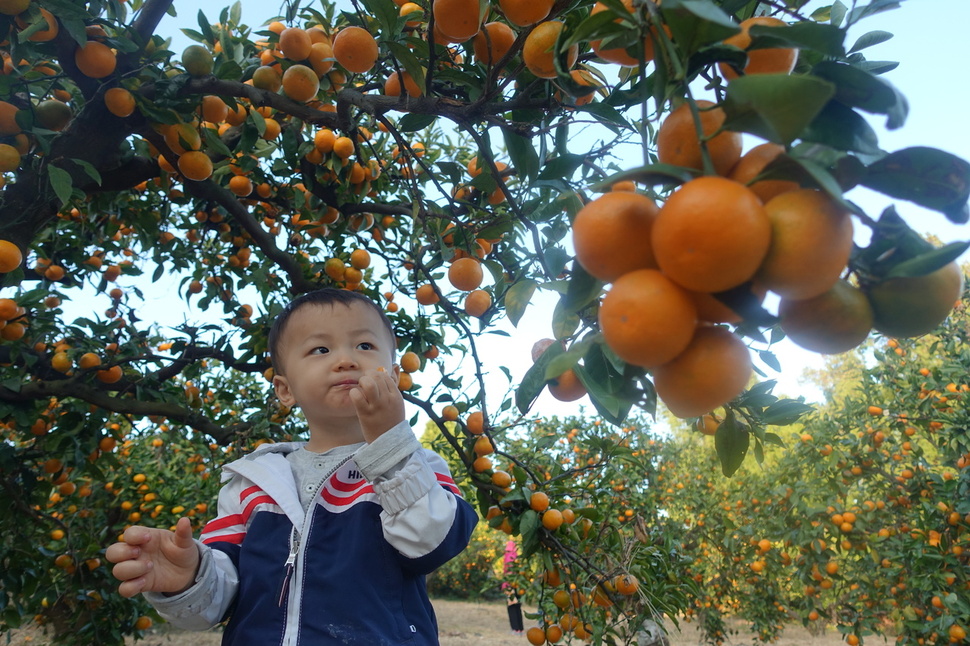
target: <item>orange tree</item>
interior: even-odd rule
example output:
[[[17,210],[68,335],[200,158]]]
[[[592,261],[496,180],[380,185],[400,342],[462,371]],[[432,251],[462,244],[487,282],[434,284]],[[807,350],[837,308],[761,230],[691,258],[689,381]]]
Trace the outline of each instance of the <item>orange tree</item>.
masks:
[[[714,642],[726,637],[716,632],[724,613],[744,618],[764,641],[776,637],[792,619],[814,629],[835,625],[849,644],[860,643],[869,635],[895,635],[899,644],[963,643],[970,617],[970,582],[967,578],[967,543],[970,531],[966,494],[968,483],[967,408],[966,295],[946,325],[917,340],[882,338],[867,344],[863,350],[830,363],[825,388],[828,401],[796,427],[778,434],[786,449],[770,451],[761,469],[743,468],[730,480],[722,479],[710,453],[695,448],[706,439],[699,433],[683,434],[659,469],[666,486],[663,507],[688,530],[686,540],[697,555],[690,569],[702,591],[690,613],[717,627],[708,634]]]
[[[266,328],[288,298],[326,284],[362,290],[388,308],[409,367],[400,384],[411,403],[442,427],[446,444],[470,472],[489,473],[488,453],[546,387],[563,400],[586,396],[606,422],[620,426],[635,406],[653,413],[660,398],[679,417],[693,417],[729,403],[718,457],[728,473],[739,467],[746,448],[763,451],[767,422],[791,421],[803,410],[761,388],[745,395],[753,368],[748,347],[772,366],[768,343],[780,328],[810,348],[831,353],[861,342],[872,328],[900,336],[920,335],[946,316],[959,286],[951,265],[964,246],[932,248],[889,211],[874,219],[842,196],[858,184],[938,210],[954,222],[966,221],[969,165],[953,155],[923,147],[884,152],[860,111],[885,115],[890,128],[905,123],[906,101],[878,75],[893,64],[866,61],[863,52],[887,36],[876,32],[847,44],[846,31],[887,2],[803,13],[802,2],[773,3],[754,0],[667,0],[663,3],[515,2],[356,3],[349,7],[288,5],[286,15],[253,28],[235,4],[183,31],[197,43],[174,53],[156,27],[173,2],[83,3],[73,0],[10,0],[0,3],[3,70],[0,81],[0,269],[2,273],[0,413],[7,439],[0,447],[0,476],[11,503],[4,507],[3,573],[5,626],[44,611],[41,600],[83,587],[79,579],[61,587],[44,550],[62,512],[47,506],[61,477],[102,486],[124,473],[125,460],[101,460],[117,426],[136,438],[167,429],[202,448],[300,436],[299,417],[279,406],[267,385]],[[550,319],[554,336],[511,397],[486,393],[480,338],[506,319],[517,324],[538,290],[559,297]],[[74,603],[63,639],[114,639],[128,624],[92,621],[90,606]],[[514,498],[503,511],[533,549],[561,550]],[[185,322],[163,331],[144,304],[145,291],[164,293]],[[132,521],[99,510],[107,539]],[[483,513],[501,493],[478,477]],[[776,316],[759,305],[767,289],[784,298]],[[850,246],[854,225],[874,232],[866,248]],[[745,153],[741,132],[766,142]],[[595,144],[577,134],[591,122],[596,123]],[[101,541],[87,538],[70,543],[90,550]]]

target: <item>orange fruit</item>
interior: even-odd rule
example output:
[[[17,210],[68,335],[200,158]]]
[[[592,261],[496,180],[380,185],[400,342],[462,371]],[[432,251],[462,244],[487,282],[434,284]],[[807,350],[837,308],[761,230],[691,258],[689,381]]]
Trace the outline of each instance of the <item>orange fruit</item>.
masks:
[[[48,42],[54,39],[59,32],[59,24],[56,18],[46,9],[40,8],[41,17],[46,24],[46,29],[41,29],[30,36],[28,40],[34,42]],[[16,24],[22,29],[26,27],[27,23],[18,15],[15,19]]]
[[[703,292],[721,292],[737,286],[751,279],[762,263],[771,242],[771,224],[762,202],[750,190],[734,181],[715,176],[704,176],[689,181],[672,194],[660,209],[652,230],[653,252],[659,267],[670,279],[689,290]]]
[[[135,622],[134,626],[135,630],[146,630],[150,628],[153,624],[152,618],[145,616],[139,616]]]
[[[200,110],[203,120],[208,122],[217,124],[225,121],[228,115],[228,107],[222,99],[214,95],[204,95],[201,101]]]
[[[789,74],[794,69],[798,53],[796,48],[765,48],[749,50],[752,40],[749,32],[751,27],[755,25],[771,27],[779,27],[786,26],[785,22],[776,18],[765,16],[756,16],[745,20],[740,23],[741,32],[724,40],[725,44],[733,45],[747,52],[748,59],[743,70],[745,74]],[[720,62],[718,67],[723,77],[729,81],[738,77],[738,73],[730,66]]]
[[[260,66],[253,72],[252,81],[254,87],[275,93],[282,87],[282,76],[280,72],[276,67],[266,66]]]
[[[284,94],[291,99],[298,102],[306,102],[316,97],[320,87],[319,78],[314,70],[304,65],[297,64],[291,66],[284,72],[282,80],[282,86]]]
[[[499,0],[499,5],[503,14],[514,25],[522,27],[530,26],[539,22],[548,16],[554,4],[554,0]]]
[[[247,197],[253,192],[253,183],[249,178],[243,175],[236,175],[230,178],[228,186],[231,192],[240,197]]]
[[[337,136],[328,128],[322,128],[314,134],[314,145],[317,150],[322,153],[328,153],[332,151]]]
[[[399,364],[401,368],[404,372],[410,373],[418,371],[420,368],[420,357],[414,352],[409,351],[403,354],[400,359]]]
[[[117,64],[116,54],[106,45],[97,41],[89,40],[75,51],[74,61],[79,70],[86,76],[97,79],[103,78],[113,73]]]
[[[10,16],[15,16],[27,10],[30,4],[30,0],[3,0],[0,4],[0,13]]]
[[[717,430],[719,427],[720,423],[717,418],[710,414],[705,414],[699,418],[696,425],[702,434],[711,436],[716,435]]]
[[[549,498],[547,494],[543,492],[533,492],[530,497],[529,504],[531,509],[538,512],[542,512],[548,509],[550,504]]]
[[[16,148],[8,144],[0,144],[0,172],[10,172],[15,170],[19,167],[21,159],[21,154]]]
[[[481,289],[475,289],[467,294],[464,303],[464,310],[469,315],[478,318],[482,317],[488,310],[491,307],[492,301],[491,295],[486,291]]]
[[[334,57],[341,66],[348,71],[356,73],[365,73],[374,67],[379,55],[378,44],[372,35],[365,29],[355,26],[349,26],[341,30],[333,40],[332,48]]]
[[[72,367],[72,363],[69,355],[65,352],[61,351],[54,354],[51,359],[51,367],[58,372],[65,373],[69,372]]]
[[[310,36],[306,30],[296,27],[289,27],[282,31],[279,35],[278,47],[283,56],[293,61],[303,61],[310,55],[312,43]]]
[[[48,99],[37,104],[34,109],[35,119],[38,125],[53,131],[61,131],[70,121],[73,117],[73,112],[67,104],[61,101],[54,99]]]
[[[614,580],[613,585],[617,593],[626,596],[631,596],[637,593],[639,589],[639,582],[636,576],[629,574],[622,575],[618,575]]]
[[[528,69],[536,76],[542,78],[555,78],[557,74],[554,60],[558,53],[556,49],[556,43],[564,27],[564,22],[553,20],[540,23],[527,36],[522,48],[522,57]],[[578,56],[578,44],[573,44],[568,48],[565,58],[564,69],[568,70],[576,63]]]
[[[93,352],[89,352],[83,354],[78,360],[78,364],[79,368],[87,370],[98,366],[101,364],[101,360],[100,356]]]
[[[384,94],[387,96],[400,96],[403,90],[409,96],[415,97],[423,95],[423,90],[408,72],[402,71],[397,71],[391,73],[386,79],[384,85]]]
[[[529,643],[535,646],[541,646],[546,643],[546,633],[541,627],[530,627],[526,632],[526,637]]]
[[[473,37],[478,33],[481,23],[481,14],[478,0],[433,0],[432,11],[436,29],[455,42],[463,42]]]
[[[748,186],[764,203],[782,193],[799,189],[800,185],[794,181],[771,179],[755,180],[768,164],[786,151],[784,147],[775,143],[767,142],[753,148],[743,155],[727,176],[728,178]]]
[[[723,326],[699,326],[687,348],[671,361],[653,369],[653,379],[657,394],[671,413],[680,418],[697,417],[731,401],[743,391],[751,376],[753,369],[748,349],[741,339]]]
[[[214,65],[214,61],[211,52],[202,45],[190,45],[183,50],[181,59],[183,67],[190,76],[196,77],[200,77],[212,74]]]
[[[483,280],[484,275],[481,263],[477,258],[469,257],[465,257],[457,260],[450,265],[448,272],[448,278],[450,283],[457,289],[469,292],[479,288]]]
[[[548,381],[547,384],[550,394],[557,400],[566,402],[575,401],[581,398],[587,394],[587,390],[573,369],[569,369],[554,379]]]
[[[333,153],[344,160],[348,159],[354,152],[354,144],[353,140],[345,136],[335,138],[333,149]]]
[[[24,337],[26,333],[26,328],[23,323],[15,322],[8,323],[0,329],[0,338],[10,341],[15,341]]]
[[[506,24],[499,22],[489,22],[484,25],[473,40],[473,50],[476,60],[485,65],[490,66],[495,64],[506,55],[511,48],[516,38],[516,33]]]
[[[778,307],[781,328],[794,343],[809,350],[824,354],[835,354],[845,352],[858,346],[867,338],[874,322],[872,309],[864,293],[844,280],[839,280],[828,291],[809,299],[791,300],[782,298]]]
[[[474,444],[473,449],[474,453],[480,457],[494,453],[494,447],[490,439],[487,435],[479,435]]]
[[[864,290],[872,308],[874,317],[874,328],[882,334],[892,337],[910,337],[923,335],[932,331],[945,320],[962,294],[963,288],[963,271],[956,262],[952,262],[937,270],[923,276],[890,278],[866,287]]]
[[[492,463],[490,459],[486,457],[482,456],[475,459],[472,466],[473,470],[478,473],[484,472],[490,470],[492,467]]]
[[[23,260],[23,255],[19,247],[15,244],[7,240],[0,240],[0,273],[8,273],[20,267]]]
[[[311,46],[311,50],[307,60],[314,71],[321,77],[332,70],[334,61],[333,46],[329,39],[319,42],[314,42]]]
[[[795,299],[814,297],[830,289],[839,278],[846,266],[853,247],[853,224],[849,213],[825,193],[814,189],[801,189],[786,192],[770,200],[764,208],[771,222],[771,245],[755,277],[756,282],[784,298]]]
[[[563,523],[563,515],[558,509],[548,509],[542,514],[541,521],[543,527],[550,531],[556,531]]]
[[[180,173],[188,179],[196,181],[202,181],[207,179],[212,175],[213,169],[213,165],[212,161],[207,154],[201,151],[188,151],[180,156],[177,163]]]
[[[697,322],[696,310],[687,292],[655,269],[640,269],[625,274],[615,281],[600,304],[598,319],[606,344],[622,359],[628,363],[648,368],[654,367],[670,361],[687,347],[691,340]]]
[[[0,135],[14,135],[23,131],[17,123],[15,118],[20,109],[14,105],[5,101],[0,101]]]
[[[479,435],[484,433],[484,414],[480,411],[475,411],[468,414],[465,423],[467,430],[474,435]]]
[[[416,287],[415,297],[419,304],[426,306],[436,304],[440,300],[438,295],[431,284],[424,284]]]
[[[701,170],[704,170],[703,155],[700,141],[689,102],[685,102],[676,108],[664,119],[657,133],[657,150],[658,158],[661,163]],[[722,126],[726,117],[722,109],[708,100],[697,100],[696,104],[702,133],[706,140],[705,145],[716,173],[720,175],[727,175],[741,157],[742,145],[742,137],[740,133],[726,130],[714,135]]]
[[[110,384],[118,382],[123,377],[123,371],[121,366],[116,365],[106,369],[97,371],[96,375],[97,379],[103,383]]]
[[[113,115],[123,118],[130,116],[134,111],[136,107],[134,96],[127,89],[119,87],[114,87],[106,90],[103,97],[107,108]]]
[[[626,48],[620,47],[602,49],[601,40],[597,39],[590,41],[590,45],[597,56],[609,62],[628,67],[634,67],[653,60],[655,56],[654,47],[654,39],[648,35],[643,41],[642,61],[640,58],[641,54],[633,48],[633,56]],[[635,22],[634,15],[636,11],[633,5],[633,0],[623,0],[623,5],[627,13],[626,19],[631,22]],[[603,2],[597,2],[590,11],[590,16],[609,9]],[[621,22],[622,18],[618,18],[613,22]],[[652,27],[651,32],[655,33]]]
[[[641,194],[622,191],[607,193],[585,205],[577,214],[572,225],[572,235],[577,260],[588,273],[605,282],[612,282],[624,274],[637,269],[657,267],[652,248],[651,233],[658,211],[656,204],[649,198]]]

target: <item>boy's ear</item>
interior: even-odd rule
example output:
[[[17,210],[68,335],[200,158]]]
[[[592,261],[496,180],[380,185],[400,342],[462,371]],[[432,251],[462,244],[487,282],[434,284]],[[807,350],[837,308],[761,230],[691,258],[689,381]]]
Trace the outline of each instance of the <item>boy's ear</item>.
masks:
[[[294,407],[295,399],[288,385],[288,381],[284,375],[274,375],[273,380],[274,391],[281,403],[290,408]]]

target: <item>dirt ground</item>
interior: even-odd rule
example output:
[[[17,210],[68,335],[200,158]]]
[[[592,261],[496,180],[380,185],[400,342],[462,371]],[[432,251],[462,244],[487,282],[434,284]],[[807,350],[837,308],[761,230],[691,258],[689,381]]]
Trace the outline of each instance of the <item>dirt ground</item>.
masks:
[[[480,603],[434,600],[433,604],[438,617],[441,646],[523,646],[528,644],[524,636],[511,634],[504,602]],[[161,625],[146,638],[132,643],[136,646],[179,646],[187,643],[193,646],[219,646],[221,636],[218,632],[190,633],[170,630]],[[800,626],[792,626],[775,642],[775,646],[840,646],[844,643],[833,629],[819,636],[812,636]],[[48,642],[41,631],[36,629],[26,629],[12,632],[8,635],[0,635],[0,644],[15,646],[46,646]],[[696,646],[701,643],[695,624],[682,624],[680,632],[670,627],[670,646]],[[752,640],[748,634],[740,632],[731,638],[730,645],[751,644]],[[873,643],[877,644],[882,641],[877,639]]]

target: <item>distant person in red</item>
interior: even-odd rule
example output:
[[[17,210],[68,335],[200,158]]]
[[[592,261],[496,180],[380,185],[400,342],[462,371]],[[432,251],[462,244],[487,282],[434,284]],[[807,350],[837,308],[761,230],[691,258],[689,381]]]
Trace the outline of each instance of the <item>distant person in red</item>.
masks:
[[[507,597],[509,622],[513,634],[519,635],[523,633],[524,627],[520,601],[518,592],[515,585],[506,581],[500,585]],[[515,541],[511,539],[506,542],[506,547],[503,559],[503,572],[507,577],[512,570],[514,561],[516,560],[518,555],[517,548]]]

